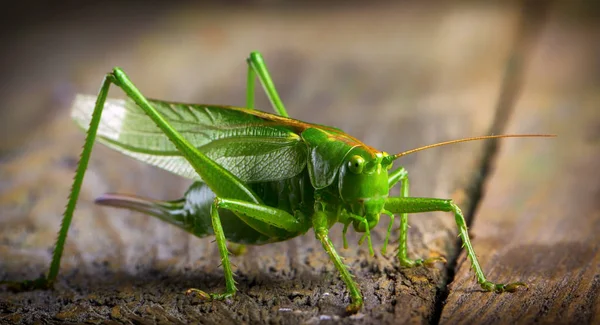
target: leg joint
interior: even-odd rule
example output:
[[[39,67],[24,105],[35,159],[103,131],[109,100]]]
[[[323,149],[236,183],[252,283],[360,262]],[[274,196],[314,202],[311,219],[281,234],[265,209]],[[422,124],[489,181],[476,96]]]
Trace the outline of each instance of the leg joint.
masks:
[[[324,238],[328,236],[328,229],[324,227],[315,227],[314,230],[315,236],[319,239],[320,239]]]
[[[220,208],[223,204],[223,200],[221,198],[217,197],[215,197],[213,201],[213,205],[218,208],[219,206]]]
[[[462,214],[462,212],[458,205],[451,199],[450,198],[447,202],[450,208],[453,212]]]

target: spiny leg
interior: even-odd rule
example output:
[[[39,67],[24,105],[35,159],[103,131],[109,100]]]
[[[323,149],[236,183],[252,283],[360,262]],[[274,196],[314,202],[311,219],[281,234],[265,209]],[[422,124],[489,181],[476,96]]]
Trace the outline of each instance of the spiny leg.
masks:
[[[236,184],[236,178],[231,175],[219,175],[219,168],[223,169],[202,154],[169,125],[149,103],[120,68],[114,68],[112,72],[107,74],[104,78],[96,100],[83,148],[76,172],[66,208],[63,217],[54,250],[48,274],[37,279],[18,282],[1,281],[0,284],[8,284],[12,289],[19,290],[43,289],[52,287],[60,268],[60,263],[69,229],[91,153],[96,136],[102,113],[111,84],[118,86],[154,121],[191,163],[198,173],[200,165],[211,173],[199,173],[205,181],[203,174],[208,176],[207,184],[214,183],[218,177],[223,182],[233,183],[233,188],[229,188],[233,197],[241,198],[257,202],[258,198],[242,184]]]
[[[472,267],[476,274],[477,281],[483,289],[487,291],[504,292],[504,291],[511,292],[515,291],[520,286],[527,286],[522,282],[517,282],[505,284],[497,284],[487,280],[481,268],[469,238],[468,231],[464,217],[459,207],[451,200],[446,199],[428,198],[399,197],[397,198],[389,198],[386,203],[385,208],[395,213],[414,213],[439,211],[450,212],[454,214],[460,237],[463,242],[463,247],[467,250],[467,255],[471,262]]]
[[[218,300],[228,298],[235,294],[236,288],[228,252],[226,240],[219,216],[218,209],[226,209],[267,224],[285,232],[300,233],[306,230],[302,222],[287,212],[279,209],[267,206],[250,203],[243,201],[216,197],[211,207],[211,218],[213,229],[221,258],[221,263],[223,267],[226,285],[226,289],[224,293],[215,294],[206,292],[200,289],[192,288],[187,290],[185,294],[195,294],[200,298],[205,300],[212,299]]]
[[[246,107],[253,109],[254,107],[254,99],[255,79],[257,75],[260,80],[264,90],[275,111],[280,115],[288,118],[289,116],[277,92],[275,87],[262,56],[259,52],[251,52],[247,60],[248,67],[247,80],[247,100]]]
[[[116,68],[105,76],[94,107],[84,146],[75,176],[71,191],[55,246],[48,275],[32,281],[12,282],[6,281],[0,282],[0,284],[7,284],[12,288],[18,290],[26,290],[51,287],[57,277],[66,239],[90,156],[105,102],[111,84],[118,86],[136,103],[143,112],[151,118],[190,163],[202,178],[217,195],[227,194],[231,197],[256,203],[260,203],[260,199],[236,177],[200,152],[193,146],[162,117],[139,91],[120,68]]]
[[[341,258],[335,249],[328,235],[328,223],[326,214],[318,210],[313,217],[313,228],[316,238],[321,242],[323,247],[339,272],[342,279],[348,288],[351,299],[351,304],[347,306],[346,310],[350,313],[356,313],[363,306],[363,298],[358,287]]]
[[[21,291],[51,288],[59,272],[61,259],[69,228],[71,223],[85,173],[88,165],[101,116],[102,111],[110,86],[113,81],[112,75],[108,74],[104,78],[96,101],[89,128],[86,134],[85,142],[83,148],[77,168],[68,201],[62,220],[61,225],[53,251],[53,255],[47,276],[42,275],[41,277],[35,280],[28,280],[16,282],[10,281],[0,281],[0,284],[7,284],[12,290]]]
[[[406,267],[411,267],[425,265],[430,265],[436,262],[446,262],[445,258],[441,257],[434,257],[426,259],[410,259],[408,256],[408,213],[405,212],[400,214],[399,246],[397,255],[401,266]],[[401,182],[400,191],[400,197],[404,198],[409,196],[409,182],[408,173],[402,166],[397,170],[390,174],[390,183],[393,182],[392,185],[399,181]],[[388,231],[388,237],[390,234],[389,229]],[[385,241],[387,244],[387,236]]]
[[[106,100],[110,85],[114,84],[122,89],[130,99],[134,101],[144,114],[150,117],[153,121],[176,147],[209,187],[214,191],[217,196],[225,196],[258,204],[262,203],[256,194],[235,176],[203,154],[170,125],[133,84],[125,73],[118,66],[105,76],[95,104],[81,157],[78,165],[75,177],[56,243],[48,275],[32,281],[13,282],[3,281],[0,284],[7,284],[14,289],[21,290],[26,290],[51,287],[57,276],[60,267],[60,263],[68,231],[73,215],[83,179],[88,164],[103,108]]]

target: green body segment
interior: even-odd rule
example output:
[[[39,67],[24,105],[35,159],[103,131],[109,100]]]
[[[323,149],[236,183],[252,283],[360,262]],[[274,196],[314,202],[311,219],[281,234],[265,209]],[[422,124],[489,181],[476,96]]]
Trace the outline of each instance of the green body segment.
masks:
[[[512,291],[523,284],[519,282],[506,285],[489,282],[483,274],[468,236],[465,220],[459,208],[450,200],[408,197],[409,180],[406,170],[401,167],[390,172],[393,162],[400,154],[392,156],[368,146],[339,129],[290,119],[277,93],[260,54],[254,51],[248,59],[248,79],[247,108],[185,104],[146,99],[121,69],[116,68],[104,78],[98,97],[77,96],[72,116],[88,133],[55,248],[48,276],[32,281],[10,283],[22,289],[50,287],[57,276],[64,245],[95,138],[116,150],[140,160],[196,181],[181,200],[166,202],[110,193],[98,199],[97,203],[141,211],[177,226],[199,237],[214,235],[220,252],[226,287],[224,294],[210,294],[198,289],[187,290],[205,299],[220,299],[232,296],[236,290],[226,242],[257,245],[286,240],[305,233],[311,228],[336,267],[348,288],[351,301],[347,308],[348,312],[356,312],[362,307],[363,299],[358,286],[330,240],[329,229],[336,223],[343,223],[344,246],[348,246],[345,237],[351,223],[355,231],[363,232],[370,249],[373,254],[370,232],[379,222],[381,214],[389,215],[391,220],[382,250],[386,252],[395,214],[399,214],[401,219],[398,257],[402,266],[410,267],[442,260],[438,257],[412,260],[407,255],[408,213],[439,211],[452,212],[481,288],[491,291]],[[254,77],[258,77],[278,115],[254,110]],[[128,100],[106,99],[110,84],[118,86],[127,94]],[[390,188],[401,183],[400,197],[388,197]]]

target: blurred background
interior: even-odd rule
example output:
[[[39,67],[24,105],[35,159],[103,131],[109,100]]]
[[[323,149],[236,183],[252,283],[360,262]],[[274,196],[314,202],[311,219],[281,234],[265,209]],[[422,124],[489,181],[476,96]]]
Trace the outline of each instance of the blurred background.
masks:
[[[262,52],[290,116],[301,120],[338,127],[370,145],[390,153],[460,137],[506,132],[561,134],[541,156],[528,161],[528,168],[543,170],[545,174],[523,172],[522,181],[526,184],[528,175],[548,179],[573,168],[555,169],[551,163],[591,151],[589,165],[600,158],[600,6],[598,1],[417,1],[375,2],[357,1],[299,2],[268,0],[260,1],[185,2],[117,1],[22,1],[0,11],[0,73],[0,262],[0,278],[32,278],[46,268],[84,135],[69,119],[70,104],[76,93],[96,94],[105,73],[119,65],[146,96],[173,101],[241,106],[245,105],[246,57],[253,49]],[[213,275],[202,279],[171,279],[175,286],[171,293],[179,293],[184,285],[205,285],[220,291],[222,279],[210,240],[191,239],[153,219],[124,212],[93,207],[93,198],[111,190],[164,199],[178,199],[190,182],[96,146],[65,254],[66,286],[86,293],[89,276],[103,270],[106,279],[119,278],[110,272],[126,272],[124,282],[132,282],[144,265],[160,270],[188,270]],[[402,163],[412,172],[411,195],[451,197],[468,206],[478,200],[478,186],[486,171],[480,172],[480,159],[488,153],[482,143],[407,156]],[[439,268],[410,283],[430,283],[434,288],[412,293],[400,276],[395,284],[421,300],[403,309],[397,290],[380,295],[365,289],[371,302],[365,323],[384,320],[434,322],[440,319],[445,282],[455,272]],[[255,250],[238,261],[242,287],[273,282],[251,272],[266,274],[273,269],[326,269],[327,257],[311,255],[319,246],[312,238]],[[411,249],[417,255],[456,256],[455,228],[452,218],[437,214],[430,218],[413,218]],[[41,307],[56,299],[54,292],[35,296],[9,296],[15,306],[32,301],[54,317],[74,320],[72,313],[94,314],[85,309],[67,313],[63,307]],[[345,251],[351,265],[364,268],[359,278],[372,279],[391,266],[386,259],[367,259],[362,248],[356,253]],[[302,300],[297,281],[303,273],[283,273],[279,286],[296,288],[295,295],[282,294],[281,302]],[[585,168],[590,184],[584,191],[596,193],[600,180],[598,168]],[[313,291],[334,282],[307,277]],[[257,107],[270,112],[265,96],[260,94]],[[326,311],[341,303],[343,296],[329,306],[307,303]],[[566,151],[577,143],[589,145],[578,152]],[[266,299],[265,315],[276,315]],[[113,87],[110,97],[122,97],[122,93]],[[591,220],[600,220],[595,203]],[[511,124],[515,111],[521,120]],[[378,289],[388,284],[374,280]],[[510,183],[507,193],[518,186]],[[151,272],[138,278],[155,277]],[[299,323],[313,319],[299,317]],[[108,311],[93,311],[106,316]],[[255,291],[249,300],[257,300]]]

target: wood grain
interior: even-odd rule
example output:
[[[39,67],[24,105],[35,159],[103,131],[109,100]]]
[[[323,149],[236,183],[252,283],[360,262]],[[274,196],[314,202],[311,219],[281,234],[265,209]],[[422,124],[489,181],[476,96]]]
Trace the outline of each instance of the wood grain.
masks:
[[[554,133],[559,137],[550,140],[534,141],[527,140],[502,142],[491,173],[487,179],[484,197],[475,216],[475,223],[469,230],[475,237],[473,242],[483,266],[491,281],[524,281],[529,284],[529,290],[513,294],[489,295],[481,292],[473,282],[469,263],[463,253],[441,317],[441,323],[556,324],[594,324],[600,322],[600,174],[597,169],[600,158],[600,112],[598,105],[597,84],[591,83],[585,71],[590,68],[584,57],[593,53],[588,46],[580,43],[582,30],[564,28],[560,36],[553,32],[559,27],[551,23],[540,37],[540,42],[535,47],[523,94],[507,124],[507,133],[545,132]],[[549,63],[552,45],[557,43],[566,48],[560,68]]]

